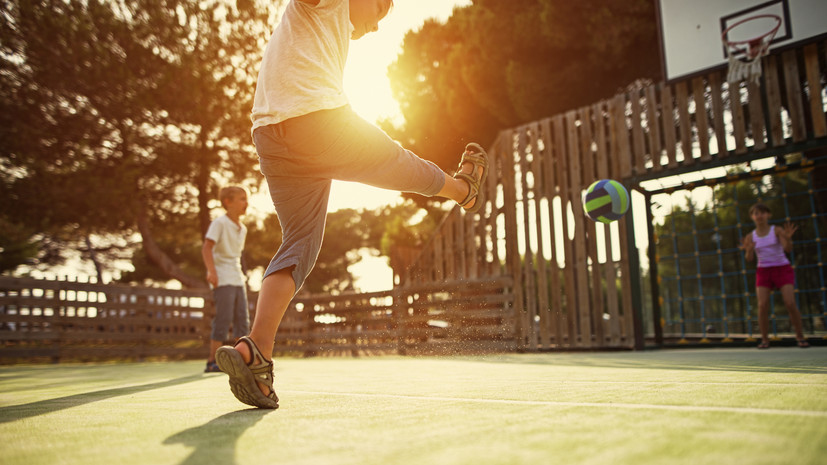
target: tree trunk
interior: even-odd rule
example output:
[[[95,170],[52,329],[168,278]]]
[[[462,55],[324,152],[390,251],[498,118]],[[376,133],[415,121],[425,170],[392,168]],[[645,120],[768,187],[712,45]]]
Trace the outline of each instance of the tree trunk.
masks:
[[[158,266],[165,273],[172,278],[178,280],[185,288],[207,288],[206,281],[194,278],[183,271],[173,261],[158,245],[155,241],[152,234],[149,221],[145,211],[141,210],[136,218],[138,229],[141,235],[142,239],[143,248],[150,260]]]
[[[213,166],[212,161],[212,153],[207,147],[205,136],[205,129],[202,124],[200,142],[200,152],[204,158],[199,165],[197,176],[195,182],[198,193],[198,214],[201,231],[201,238],[205,236],[211,222],[210,211],[208,206],[209,196],[210,167]]]
[[[92,243],[89,235],[85,235],[85,242],[90,259],[94,265],[96,271],[98,282],[102,284],[105,284],[103,273],[103,267],[98,258],[97,253]]]

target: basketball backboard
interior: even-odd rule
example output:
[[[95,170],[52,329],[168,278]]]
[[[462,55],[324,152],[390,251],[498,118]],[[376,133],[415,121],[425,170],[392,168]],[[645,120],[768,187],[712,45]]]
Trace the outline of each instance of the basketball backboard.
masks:
[[[827,0],[658,0],[658,13],[662,59],[665,79],[670,82],[704,73],[727,64],[726,48],[722,42],[722,33],[729,27],[745,19],[760,15],[774,15],[781,18],[782,23],[770,46],[770,51],[816,40],[827,36]],[[761,34],[774,24],[761,19],[744,23],[730,32],[730,39],[747,40]]]

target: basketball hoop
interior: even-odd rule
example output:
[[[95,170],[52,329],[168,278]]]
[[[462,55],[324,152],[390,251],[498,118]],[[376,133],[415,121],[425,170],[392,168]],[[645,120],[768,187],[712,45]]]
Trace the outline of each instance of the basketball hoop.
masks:
[[[725,46],[725,50],[729,63],[727,81],[731,83],[737,83],[745,79],[749,78],[751,82],[758,84],[762,73],[761,58],[767,55],[769,51],[769,47],[782,23],[782,19],[778,16],[773,14],[760,14],[740,20],[726,28],[722,34],[722,40]],[[731,31],[746,23],[770,19],[775,24],[770,26],[768,31],[748,40],[730,40],[728,36]],[[755,24],[754,28],[760,26]]]

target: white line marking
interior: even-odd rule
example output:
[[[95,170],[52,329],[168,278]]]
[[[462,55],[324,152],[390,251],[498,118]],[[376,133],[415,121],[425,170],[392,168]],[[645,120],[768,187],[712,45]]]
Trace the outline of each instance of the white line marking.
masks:
[[[561,384],[636,384],[659,385],[674,385],[678,386],[693,385],[703,385],[730,386],[738,387],[743,386],[794,387],[818,387],[827,388],[827,383],[766,383],[744,382],[706,382],[676,381],[672,382],[668,381],[591,381],[587,380],[577,381],[566,380],[558,382]]]
[[[498,399],[486,399],[436,396],[421,396],[339,392],[316,391],[307,391],[285,390],[280,392],[298,394],[351,397],[397,399],[448,402],[484,403],[492,404],[578,407],[639,409],[660,410],[695,412],[716,412],[767,415],[779,415],[827,418],[827,411],[788,410],[740,407],[702,406],[687,406],[652,404],[581,402],[545,401]]]

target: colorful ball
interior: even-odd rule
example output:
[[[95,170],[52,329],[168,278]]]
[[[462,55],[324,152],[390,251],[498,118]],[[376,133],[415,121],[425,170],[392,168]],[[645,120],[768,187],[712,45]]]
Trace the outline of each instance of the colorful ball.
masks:
[[[607,179],[603,179],[594,182],[588,188],[583,197],[583,204],[585,213],[590,219],[604,223],[610,223],[619,219],[628,211],[630,201],[628,193],[624,186],[615,180]]]

